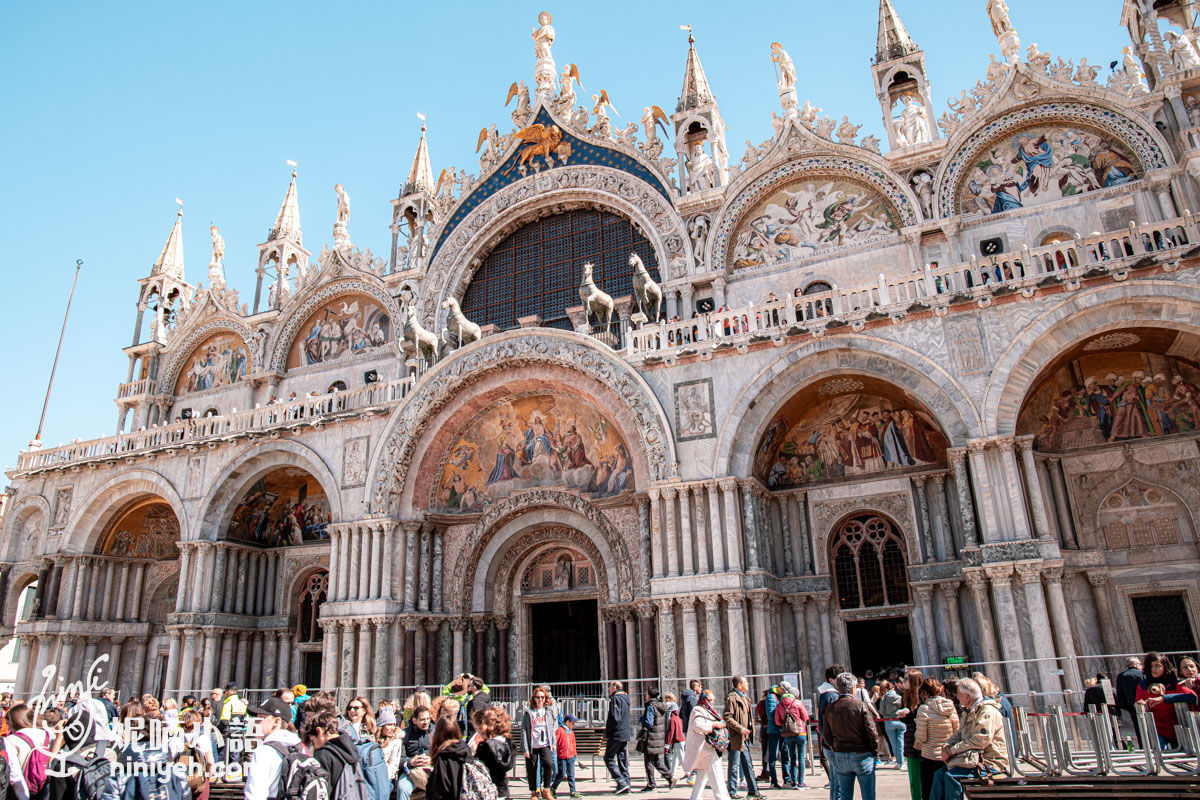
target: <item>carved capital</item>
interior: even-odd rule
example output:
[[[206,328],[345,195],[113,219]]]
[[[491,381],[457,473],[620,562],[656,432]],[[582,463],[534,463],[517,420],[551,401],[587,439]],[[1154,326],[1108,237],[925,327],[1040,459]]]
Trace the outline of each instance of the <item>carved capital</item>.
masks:
[[[938,473],[930,476],[936,491],[943,488],[947,475],[944,473]]]
[[[828,594],[818,594],[813,599],[817,606],[819,612],[823,615],[827,614],[831,604],[831,596]]]
[[[401,521],[401,526],[405,532],[411,535],[419,532],[424,523],[424,519],[406,519]]]
[[[421,626],[421,619],[414,616],[406,616],[401,618],[401,624],[406,632],[413,632],[418,630]]]
[[[791,606],[793,612],[802,613],[804,609],[806,598],[804,595],[791,595],[786,598],[787,603]]]
[[[674,598],[662,598],[654,600],[654,602],[659,611],[660,615],[664,615],[672,614],[675,602]]]
[[[1033,450],[1035,435],[1027,435],[1015,437],[1015,443],[1018,451],[1023,457],[1025,453]]]
[[[960,466],[964,464],[967,452],[966,448],[957,447],[955,448],[948,448],[946,452],[951,464],[955,466]]]
[[[1064,569],[1062,565],[1053,565],[1042,568],[1042,578],[1045,583],[1050,584],[1060,583],[1064,574]]]
[[[496,617],[496,624],[499,631],[507,631],[511,626],[513,618],[511,614],[501,614]]]
[[[1105,586],[1109,581],[1110,576],[1107,572],[1087,571],[1087,577],[1092,586],[1099,588]]]
[[[984,568],[994,588],[1005,588],[1010,587],[1013,579],[1013,574],[1012,567],[1008,566]]]
[[[656,610],[656,606],[652,601],[646,600],[642,600],[635,603],[635,608],[637,616],[643,619],[651,619],[655,616]]]
[[[710,612],[719,610],[721,599],[720,595],[714,594],[704,594],[699,596],[700,601],[702,602],[707,612]]]
[[[975,592],[985,591],[987,587],[987,577],[982,570],[967,570],[963,572],[963,577],[970,589]]]
[[[916,475],[911,478],[913,485],[918,489],[923,489],[926,483],[929,476],[923,475]]]
[[[491,621],[491,616],[478,616],[471,618],[471,623],[473,630],[477,633],[486,632],[490,625]]]
[[[989,440],[983,439],[976,439],[968,442],[967,447],[970,453],[973,454],[983,453],[988,448],[991,443]]]
[[[736,491],[738,487],[738,482],[736,478],[722,478],[716,482],[718,487],[724,492],[729,493]]]
[[[442,624],[442,618],[434,617],[424,618],[422,624],[427,632],[436,632]]]
[[[932,584],[914,584],[913,589],[922,603],[927,604],[931,602],[933,597],[934,587]]]
[[[938,584],[948,601],[952,602],[956,602],[961,586],[961,582],[956,579],[951,581],[945,581]]]
[[[665,486],[660,490],[662,502],[670,503],[675,499],[677,494],[677,490],[675,487]]]
[[[744,610],[747,597],[741,593],[737,593],[726,596],[726,602],[730,609],[740,610],[738,611]]]
[[[1040,579],[1041,572],[1041,568],[1040,564],[1030,563],[1023,563],[1015,565],[1015,571],[1021,583],[1026,584],[1036,582]]]
[[[390,624],[391,619],[389,617],[381,616],[375,616],[368,619],[370,623],[377,628],[385,627]]]

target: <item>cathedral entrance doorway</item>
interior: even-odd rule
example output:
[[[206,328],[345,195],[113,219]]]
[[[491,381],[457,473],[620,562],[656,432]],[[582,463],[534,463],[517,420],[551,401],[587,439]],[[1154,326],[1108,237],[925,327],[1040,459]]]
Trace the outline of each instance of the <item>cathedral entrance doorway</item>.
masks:
[[[577,683],[597,681],[601,679],[598,611],[596,599],[530,603],[531,678],[534,683]]]
[[[846,622],[848,648],[851,662],[849,667],[857,676],[863,676],[868,669],[878,674],[882,670],[907,666],[913,663],[914,654],[912,638],[907,616],[899,616]]]

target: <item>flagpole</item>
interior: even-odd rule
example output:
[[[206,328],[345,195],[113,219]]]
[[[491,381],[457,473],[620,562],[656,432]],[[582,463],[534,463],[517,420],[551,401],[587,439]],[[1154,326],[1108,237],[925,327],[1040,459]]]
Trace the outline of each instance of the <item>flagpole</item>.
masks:
[[[82,259],[77,259],[75,272],[59,339],[42,410],[36,435],[31,445],[40,447],[40,440],[48,405],[50,395],[62,346],[63,341],[79,273],[83,263]]]

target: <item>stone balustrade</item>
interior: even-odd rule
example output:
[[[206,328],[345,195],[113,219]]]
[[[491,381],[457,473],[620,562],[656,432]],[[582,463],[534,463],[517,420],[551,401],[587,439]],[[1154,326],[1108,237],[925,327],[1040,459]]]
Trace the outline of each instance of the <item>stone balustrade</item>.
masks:
[[[118,389],[118,399],[123,399],[136,396],[153,394],[156,389],[156,381],[149,379],[143,379],[137,381],[121,384]]]

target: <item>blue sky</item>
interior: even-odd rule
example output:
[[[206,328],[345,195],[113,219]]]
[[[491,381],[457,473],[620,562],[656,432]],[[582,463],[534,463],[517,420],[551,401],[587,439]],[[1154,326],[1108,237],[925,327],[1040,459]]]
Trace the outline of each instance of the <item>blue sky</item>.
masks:
[[[886,140],[871,80],[878,0],[770,3],[766,14],[737,3],[538,3],[226,2],[186,3],[7,3],[0,15],[0,101],[5,123],[0,130],[0,226],[6,287],[1,300],[8,332],[22,332],[3,351],[8,383],[0,462],[10,465],[35,432],[76,258],[85,259],[43,436],[45,445],[112,434],[117,414],[113,398],[126,373],[138,279],[148,273],[174,221],[176,195],[185,201],[184,236],[188,279],[207,283],[210,221],[220,226],[227,245],[226,278],[252,301],[257,244],[264,239],[288,184],[287,158],[298,160],[301,215],[307,248],[316,253],[329,239],[336,206],[333,184],[343,182],[352,198],[352,241],[386,257],[390,244],[390,204],[408,171],[419,133],[418,110],[427,114],[434,174],[452,164],[477,172],[475,141],[484,124],[512,127],[504,99],[510,82],[533,79],[532,27],[543,8],[554,15],[556,61],[577,63],[587,92],[606,88],[624,124],[652,102],[672,112],[681,85],[687,42],[679,24],[692,23],[702,61],[728,127],[729,152],[740,159],[746,138],[758,143],[771,135],[770,112],[779,108],[768,44],[780,40],[796,62],[799,97]],[[926,52],[939,115],[946,99],[973,85],[997,48],[982,0],[894,0],[910,32]],[[1057,55],[1108,65],[1127,43],[1118,0],[1008,0],[1021,38]]]

